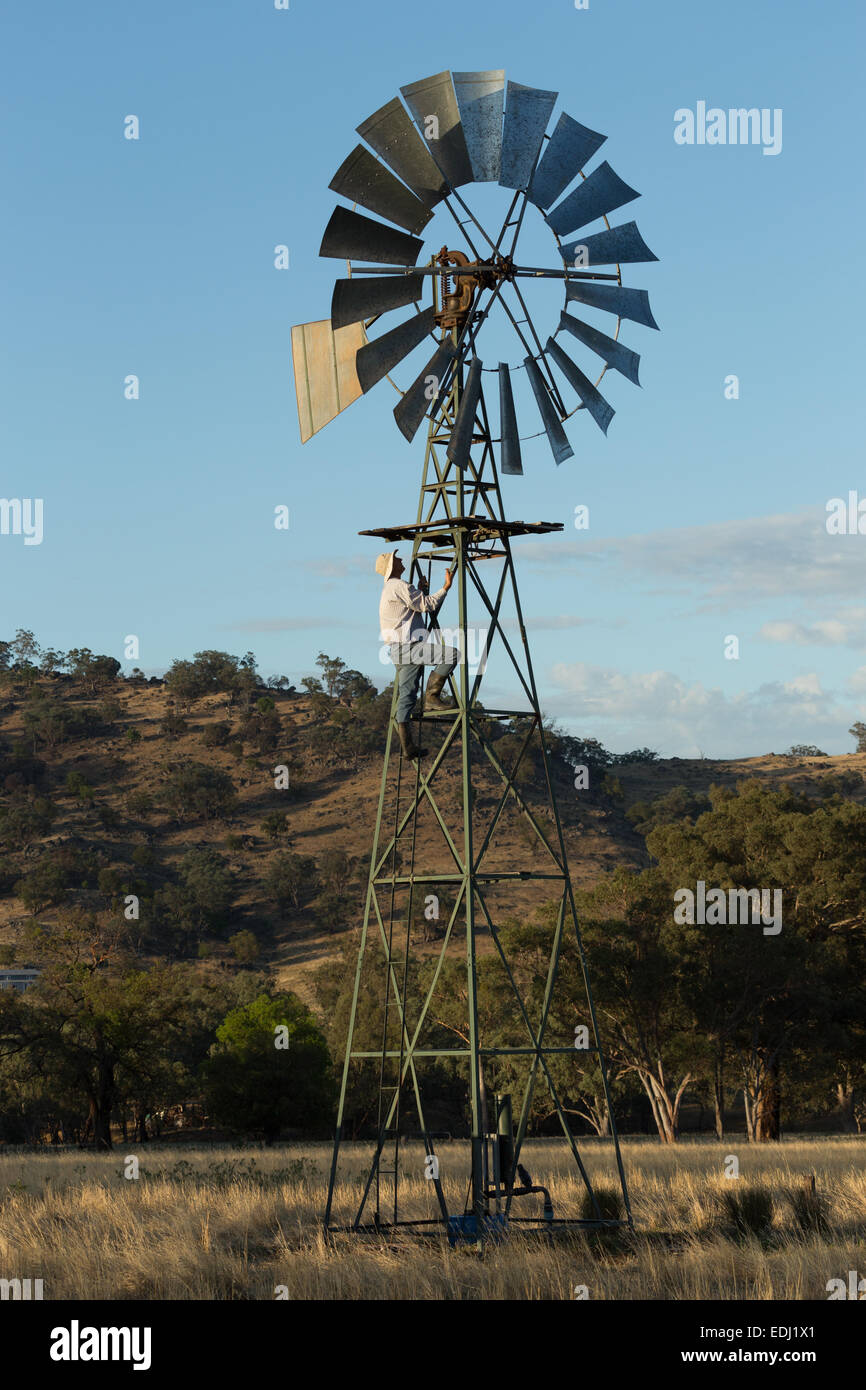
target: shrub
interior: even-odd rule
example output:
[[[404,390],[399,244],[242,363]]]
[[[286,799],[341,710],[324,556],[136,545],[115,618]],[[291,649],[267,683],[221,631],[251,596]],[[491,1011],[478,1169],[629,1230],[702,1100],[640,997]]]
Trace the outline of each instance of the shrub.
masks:
[[[189,761],[173,771],[165,784],[163,795],[166,806],[179,819],[194,816],[201,816],[208,820],[215,816],[225,817],[235,809],[237,799],[234,784],[228,774],[219,769]]]
[[[303,898],[314,888],[316,881],[316,861],[311,857],[306,857],[293,854],[279,856],[270,869],[266,878],[266,886],[280,907],[285,908],[289,906],[299,909]]]
[[[774,1211],[774,1203],[772,1193],[765,1187],[747,1187],[737,1191],[726,1191],[721,1194],[721,1210],[724,1218],[740,1236],[759,1235],[767,1230],[772,1222]]]
[[[167,713],[161,722],[160,727],[160,733],[172,739],[180,737],[187,732],[188,726],[186,721],[179,715],[172,713]]]
[[[828,1204],[823,1195],[816,1191],[813,1180],[811,1184],[798,1188],[789,1189],[786,1194],[796,1221],[802,1231],[806,1234],[816,1234],[825,1235],[829,1232]]]
[[[69,884],[69,872],[58,863],[49,858],[38,864],[16,883],[15,892],[30,912],[34,914],[63,901]]]
[[[236,960],[242,964],[250,964],[256,960],[260,954],[260,948],[258,940],[252,931],[246,929],[234,934],[229,940],[229,945]]]
[[[218,722],[207,725],[202,732],[201,739],[204,746],[208,748],[222,748],[226,746],[231,733],[231,725],[226,722]]]
[[[598,1210],[604,1220],[623,1220],[623,1203],[621,1191],[612,1187],[599,1186],[593,1188]],[[580,1215],[583,1220],[598,1220],[598,1215],[595,1205],[588,1190],[584,1189],[581,1200]]]
[[[265,834],[272,842],[276,842],[287,830],[287,817],[285,812],[274,811],[269,813],[264,819],[262,825]]]

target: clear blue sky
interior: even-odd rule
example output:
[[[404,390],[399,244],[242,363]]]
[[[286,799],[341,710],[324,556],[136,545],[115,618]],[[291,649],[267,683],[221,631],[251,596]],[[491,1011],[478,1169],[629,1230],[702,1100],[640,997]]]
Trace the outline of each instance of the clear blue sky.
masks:
[[[241,0],[189,3],[6,6],[4,33],[2,496],[45,499],[43,544],[0,535],[0,635],[27,626],[50,647],[86,646],[121,657],[125,634],[139,635],[142,667],[155,671],[204,647],[255,651],[261,669],[300,679],[322,648],[379,679],[375,545],[357,531],[414,517],[424,446],[405,443],[389,415],[396,396],[385,382],[302,448],[291,380],[290,325],[327,316],[338,263],[317,258],[322,232],[336,199],[326,185],[356,140],[355,126],[407,83],[442,69],[505,68],[510,79],[559,91],[561,109],[609,137],[601,153],[643,196],[611,220],[636,219],[659,264],[624,268],[626,283],[648,288],[661,333],[626,324],[621,338],[642,354],[642,390],[609,372],[605,382],[617,413],[606,440],[583,412],[569,426],[576,456],[557,469],[542,438],[526,446],[526,476],[504,481],[511,516],[565,522],[564,535],[517,550],[542,702],[559,720],[620,750],[647,742],[666,754],[749,755],[811,741],[834,753],[853,747],[846,728],[866,712],[866,536],[827,537],[825,502],[866,485],[863,457],[862,97],[863,9],[850,2],[594,0],[581,12],[568,0],[462,4],[451,19],[406,3],[334,4]],[[783,109],[783,149],[775,158],[752,146],[679,146],[673,139],[675,110],[706,105]],[[292,512],[289,532],[273,529],[273,508],[283,502]],[[590,506],[590,531],[572,529],[575,505]],[[140,376],[140,400],[124,400],[124,377]],[[273,268],[276,244],[290,247],[290,270]],[[126,115],[139,116],[140,140],[122,138]],[[740,400],[725,400],[724,378],[740,377]],[[740,660],[725,660],[724,639],[739,637]]]

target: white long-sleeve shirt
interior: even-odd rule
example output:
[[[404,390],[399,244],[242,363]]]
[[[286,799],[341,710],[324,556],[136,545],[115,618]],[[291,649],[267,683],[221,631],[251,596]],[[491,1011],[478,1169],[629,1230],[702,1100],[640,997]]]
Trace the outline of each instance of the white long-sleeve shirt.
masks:
[[[426,630],[420,615],[427,613],[436,613],[445,597],[447,590],[443,588],[431,595],[424,594],[420,589],[399,578],[391,578],[384,583],[379,607],[381,641],[391,643],[405,643],[426,637]]]

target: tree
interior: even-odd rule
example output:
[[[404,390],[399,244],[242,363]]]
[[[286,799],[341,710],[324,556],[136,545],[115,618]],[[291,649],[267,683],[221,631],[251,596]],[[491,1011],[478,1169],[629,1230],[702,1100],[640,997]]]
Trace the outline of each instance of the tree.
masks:
[[[849,734],[857,740],[856,752],[866,752],[866,724],[862,721],[856,721],[849,730]]]
[[[121,663],[115,658],[105,655],[94,655],[89,648],[71,649],[67,654],[66,661],[74,678],[82,681],[90,693],[94,694],[114,683],[121,669]]]
[[[144,971],[130,955],[123,931],[103,931],[92,917],[76,916],[52,933],[34,928],[27,939],[28,955],[43,971],[36,985],[21,996],[0,995],[0,1056],[21,1058],[28,1076],[41,1079],[53,1097],[81,1098],[88,1112],[81,1135],[103,1150],[112,1148],[111,1121],[112,1111],[145,1081],[164,1088],[179,1070],[172,1056],[183,1030],[189,1026],[189,1008],[177,974],[167,968]]]
[[[299,911],[304,896],[315,886],[317,875],[315,858],[293,854],[282,854],[274,862],[268,872],[265,885],[280,907],[285,908],[290,905]]]
[[[329,1123],[332,1115],[334,1092],[332,1066],[325,1038],[310,1012],[293,993],[261,994],[252,1003],[230,1012],[217,1030],[217,1040],[202,1071],[206,1104],[211,1118],[236,1132],[262,1136],[270,1144],[286,1126],[316,1132]]]
[[[205,821],[217,817],[225,818],[234,810],[237,798],[233,782],[228,773],[190,760],[174,770],[167,779],[163,791],[163,798],[168,809],[179,819],[191,817],[204,817]]]

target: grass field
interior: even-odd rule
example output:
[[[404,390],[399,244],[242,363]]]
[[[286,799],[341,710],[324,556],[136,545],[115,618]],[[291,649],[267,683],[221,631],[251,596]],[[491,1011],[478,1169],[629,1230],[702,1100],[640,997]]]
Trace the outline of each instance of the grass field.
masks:
[[[326,1145],[291,1145],[270,1149],[149,1147],[128,1150],[139,1158],[139,1179],[124,1178],[125,1153],[0,1152],[0,1278],[43,1279],[45,1299],[273,1299],[282,1285],[292,1299],[525,1300],[574,1299],[579,1285],[590,1299],[827,1299],[826,1282],[856,1269],[866,1276],[866,1136],[792,1140],[773,1146],[693,1141],[671,1148],[636,1138],[623,1144],[636,1232],[574,1233],[550,1243],[543,1236],[518,1233],[480,1257],[472,1250],[450,1250],[444,1237],[322,1236],[318,1221],[324,1202],[329,1155]],[[583,1189],[561,1145],[541,1140],[524,1146],[524,1160],[535,1181],[551,1186],[557,1215],[577,1213]],[[404,1151],[402,1191],[415,1214],[435,1214],[419,1145]],[[442,1178],[451,1211],[463,1210],[467,1145],[439,1145]],[[759,1230],[739,1229],[724,1195],[740,1200],[758,1188],[773,1195],[770,1223]],[[612,1150],[601,1141],[583,1141],[583,1158],[595,1183],[611,1188]],[[347,1216],[368,1147],[348,1147],[347,1181],[339,1188],[340,1217]],[[816,1177],[819,1205],[790,1201],[810,1173]],[[726,1155],[739,1158],[740,1179],[725,1178]]]

